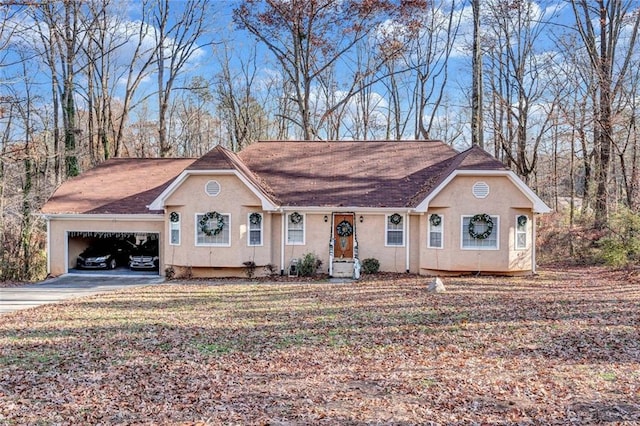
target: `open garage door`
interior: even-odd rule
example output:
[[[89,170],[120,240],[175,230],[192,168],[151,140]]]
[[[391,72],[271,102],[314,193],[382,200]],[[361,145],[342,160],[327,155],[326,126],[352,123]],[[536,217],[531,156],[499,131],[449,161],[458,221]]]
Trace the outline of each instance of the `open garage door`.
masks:
[[[68,261],[69,273],[87,274],[87,273],[112,275],[119,274],[146,275],[159,275],[159,237],[158,233],[140,232],[108,232],[86,231],[68,231]]]

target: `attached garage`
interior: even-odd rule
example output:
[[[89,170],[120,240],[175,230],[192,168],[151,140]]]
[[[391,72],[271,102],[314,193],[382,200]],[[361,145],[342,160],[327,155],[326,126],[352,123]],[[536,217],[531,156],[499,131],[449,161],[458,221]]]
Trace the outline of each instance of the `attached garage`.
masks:
[[[150,210],[148,206],[186,167],[192,163],[194,159],[147,159],[113,158],[62,184],[41,210],[47,224],[48,242],[47,254],[49,275],[56,276],[76,271],[77,257],[90,246],[115,246],[123,248],[115,253],[121,258],[116,261],[116,270],[129,271],[127,264],[127,247],[143,249],[146,256],[151,249],[150,261],[163,265],[163,242],[166,234],[163,210]],[[108,273],[111,265],[96,265],[92,264],[81,272]],[[165,274],[161,266],[155,273]]]
[[[162,264],[161,242],[163,238],[163,215],[156,214],[128,216],[123,215],[104,218],[86,215],[47,215],[48,223],[49,245],[48,249],[49,270],[51,275],[55,276],[72,272],[73,273],[112,273],[114,269],[118,272],[129,273],[131,269],[128,264],[129,256],[139,253],[142,247],[155,247],[155,254],[157,263]],[[78,257],[89,248],[111,249],[115,262],[115,268],[108,264],[103,266],[93,263],[85,267],[77,268]],[[155,273],[162,273],[156,268]],[[108,258],[103,262],[111,262]]]

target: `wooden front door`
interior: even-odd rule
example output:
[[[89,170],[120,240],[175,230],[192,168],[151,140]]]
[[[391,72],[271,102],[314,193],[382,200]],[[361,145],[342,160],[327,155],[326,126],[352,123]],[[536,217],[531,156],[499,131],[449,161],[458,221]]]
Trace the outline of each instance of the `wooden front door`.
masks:
[[[354,214],[336,214],[334,217],[334,232],[333,232],[335,241],[334,250],[334,256],[337,258],[353,258],[354,226]]]

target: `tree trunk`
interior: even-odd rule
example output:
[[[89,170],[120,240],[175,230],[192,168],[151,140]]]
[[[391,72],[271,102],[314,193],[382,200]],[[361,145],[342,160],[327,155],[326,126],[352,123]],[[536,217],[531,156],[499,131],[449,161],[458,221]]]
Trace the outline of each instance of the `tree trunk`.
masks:
[[[472,80],[472,115],[471,120],[472,140],[472,144],[484,148],[483,123],[483,113],[482,115],[483,103],[482,52],[480,44],[480,0],[472,0],[473,22],[473,35]]]

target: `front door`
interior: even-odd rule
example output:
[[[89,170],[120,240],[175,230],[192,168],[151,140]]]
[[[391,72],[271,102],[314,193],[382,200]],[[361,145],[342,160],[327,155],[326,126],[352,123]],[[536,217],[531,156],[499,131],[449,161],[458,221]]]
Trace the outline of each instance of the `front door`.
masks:
[[[353,258],[354,225],[354,214],[334,214],[334,237],[335,239],[334,254],[336,258]]]

